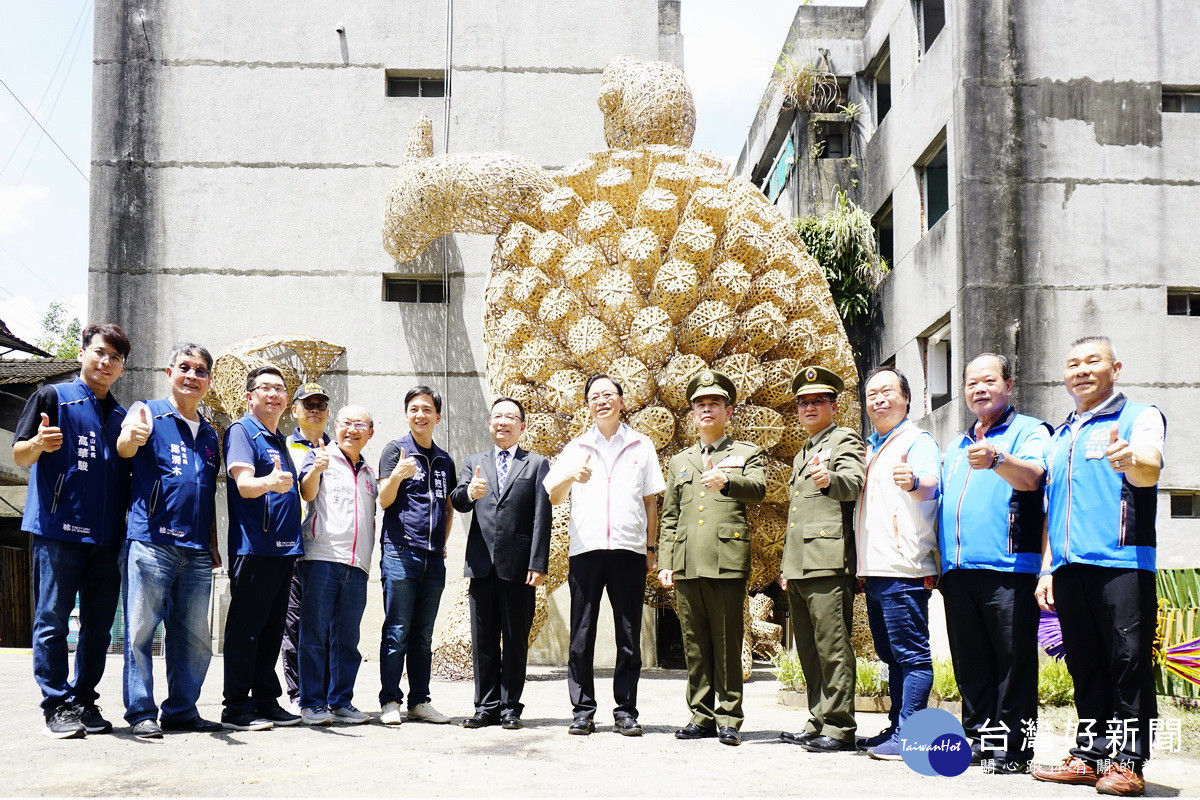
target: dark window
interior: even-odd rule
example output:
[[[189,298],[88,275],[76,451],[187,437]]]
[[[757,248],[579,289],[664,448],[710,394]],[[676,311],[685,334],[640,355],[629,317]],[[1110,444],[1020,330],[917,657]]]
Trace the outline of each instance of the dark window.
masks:
[[[875,233],[877,250],[880,258],[886,260],[890,266],[894,260],[894,237],[892,201],[890,196],[873,218],[872,223]]]
[[[868,72],[871,81],[874,125],[878,126],[891,108],[890,53],[890,44],[886,41],[873,60]]]
[[[386,80],[386,96],[391,97],[444,97],[446,93],[446,83],[443,76],[420,76],[394,75],[388,74]]]
[[[447,289],[441,278],[384,278],[384,298],[385,302],[410,303],[432,303],[439,304],[447,302]]]
[[[1192,91],[1172,91],[1164,90],[1162,96],[1162,111],[1172,113],[1200,113],[1200,92]]]
[[[945,25],[946,20],[945,13],[945,0],[917,0],[917,20],[921,43],[921,52],[927,52]]]
[[[931,410],[935,410],[951,401],[952,384],[950,327],[947,319],[935,332],[924,338],[925,352],[925,378],[930,401]]]
[[[1172,518],[1195,518],[1200,517],[1200,496],[1193,492],[1170,492],[1170,509]]]
[[[948,211],[949,201],[948,184],[949,184],[947,151],[944,144],[928,163],[920,169],[923,207],[925,222],[925,230],[931,229]]]
[[[849,140],[847,123],[837,122],[822,122],[817,125],[816,135],[817,139],[816,155],[820,158],[839,159],[849,157],[848,144]]]
[[[1200,290],[1178,289],[1167,289],[1167,314],[1177,316],[1200,316]]]

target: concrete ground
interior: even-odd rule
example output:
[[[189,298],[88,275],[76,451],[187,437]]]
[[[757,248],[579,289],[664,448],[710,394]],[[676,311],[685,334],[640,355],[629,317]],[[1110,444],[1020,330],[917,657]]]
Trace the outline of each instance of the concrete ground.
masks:
[[[157,741],[134,740],[121,718],[120,657],[110,656],[99,703],[116,726],[115,733],[65,741],[46,740],[40,733],[42,719],[28,651],[0,650],[0,716],[5,734],[0,740],[0,794],[8,796],[630,796],[634,797],[799,796],[990,796],[1093,797],[1093,789],[1038,783],[1028,776],[993,776],[973,769],[955,778],[921,777],[901,762],[877,762],[861,754],[813,755],[777,739],[779,731],[801,728],[806,713],[778,704],[776,680],[760,668],[746,687],[744,746],[732,749],[713,740],[677,741],[671,733],[687,720],[682,671],[645,670],[638,697],[646,736],[628,739],[611,733],[606,710],[596,716],[601,729],[590,737],[569,736],[565,730],[570,718],[564,669],[535,667],[526,689],[525,730],[513,731],[406,723],[398,727],[372,725],[277,729],[259,733],[169,734]],[[1200,795],[1200,759],[1169,753],[1147,765],[1148,796]],[[433,705],[459,720],[472,712],[472,683],[434,680]],[[206,718],[219,719],[222,661],[214,657],[199,709]],[[377,713],[378,663],[365,662],[358,680],[358,707]],[[859,714],[861,731],[872,734],[886,723],[883,714]],[[1041,761],[1056,761],[1066,753],[1062,736],[1051,750],[1038,753]],[[602,671],[597,688],[602,700],[611,693],[610,673]]]

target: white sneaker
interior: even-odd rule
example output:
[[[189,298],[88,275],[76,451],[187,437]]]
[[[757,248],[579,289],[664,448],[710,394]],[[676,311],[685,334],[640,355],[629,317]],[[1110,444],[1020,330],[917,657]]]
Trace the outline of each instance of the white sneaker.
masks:
[[[426,701],[408,709],[408,719],[411,721],[421,721],[434,724],[449,724],[451,719],[434,708],[430,702]]]
[[[288,703],[287,710],[294,715],[302,715],[302,710],[298,698],[291,698]]]
[[[304,724],[313,726],[328,725],[332,723],[333,718],[328,710],[322,707],[316,708],[301,708],[300,712],[300,716]]]
[[[395,702],[390,702],[383,705],[380,717],[380,722],[385,725],[400,725],[404,721],[400,705]]]
[[[372,718],[369,714],[359,711],[354,706],[350,705],[345,707],[332,709],[331,714],[336,721],[351,724],[360,724],[369,722]]]

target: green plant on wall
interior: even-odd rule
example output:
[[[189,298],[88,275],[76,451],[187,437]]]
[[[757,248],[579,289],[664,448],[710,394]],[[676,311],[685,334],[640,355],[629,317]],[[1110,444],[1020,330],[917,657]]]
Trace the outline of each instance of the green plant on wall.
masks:
[[[826,51],[814,54],[804,47],[799,53],[794,47],[781,55],[776,63],[769,87],[783,95],[785,107],[793,108],[802,113],[824,112],[832,110],[837,104],[840,94],[838,83],[830,68]]]
[[[820,265],[827,280],[839,314],[848,328],[865,319],[869,312],[872,293],[889,269],[887,262],[878,256],[874,232],[869,215],[838,188],[833,209],[823,215],[799,217],[793,223],[811,254]]]

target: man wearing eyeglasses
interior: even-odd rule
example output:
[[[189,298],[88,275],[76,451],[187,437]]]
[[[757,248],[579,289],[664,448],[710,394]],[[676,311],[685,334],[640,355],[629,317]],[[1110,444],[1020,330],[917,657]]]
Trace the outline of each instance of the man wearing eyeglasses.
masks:
[[[229,539],[231,600],[226,619],[224,669],[224,709],[221,720],[225,728],[244,731],[299,724],[301,718],[283,709],[277,701],[282,692],[275,669],[279,654],[294,563],[301,552],[301,505],[294,464],[288,456],[286,439],[277,429],[287,405],[287,388],[280,369],[269,364],[249,371],[246,383],[247,414],[231,424],[225,435]]]
[[[297,388],[293,396],[291,412],[298,425],[287,438],[288,450],[295,467],[298,472],[309,453],[315,449],[329,445],[330,439],[324,430],[329,418],[329,395],[325,388],[316,382],[308,382]],[[300,612],[302,591],[297,561],[297,569],[292,578],[281,653],[285,682],[292,713],[299,713],[298,645]],[[303,526],[307,531],[310,526],[310,519],[304,519]]]
[[[475,714],[463,722],[463,727],[475,729],[498,724],[509,730],[520,730],[529,636],[535,611],[536,587],[544,582],[548,568],[552,516],[549,499],[542,483],[548,471],[548,462],[543,456],[521,449],[517,443],[525,429],[523,406],[516,400],[502,396],[493,402],[488,426],[495,446],[467,457],[461,470],[459,483],[451,493],[451,502],[460,513],[472,512],[466,547],[465,575],[470,579],[469,589],[475,693]]]
[[[213,567],[221,564],[216,538],[215,497],[220,458],[217,433],[196,409],[211,383],[212,357],[207,349],[192,342],[174,346],[166,371],[171,391],[166,398],[134,403],[127,414],[116,446],[119,455],[132,459],[132,485],[125,559],[123,565],[124,611],[126,630],[124,683],[125,717],[134,735],[143,739],[161,739],[163,730],[210,732],[222,730],[221,724],[200,718],[196,705],[212,654],[209,614]],[[167,696],[160,709],[154,702],[152,649],[155,631],[161,622],[165,626],[166,640],[172,644],[166,651]]]
[[[795,643],[807,687],[810,718],[802,732],[781,734],[781,738],[812,752],[854,751],[856,726],[854,715],[856,663],[850,639],[854,590],[854,552],[853,519],[854,505],[862,491],[865,474],[864,444],[857,431],[836,425],[837,397],[844,388],[843,379],[830,369],[814,365],[802,369],[791,381],[801,423],[809,438],[795,458],[789,484],[790,502],[780,580],[787,592]]]
[[[644,732],[638,720],[637,689],[641,666],[640,638],[646,574],[657,569],[657,494],[666,488],[652,440],[622,422],[623,388],[608,375],[596,374],[587,381],[584,394],[594,425],[585,433],[568,443],[544,481],[552,505],[571,499],[569,555],[570,559],[571,629],[568,665],[568,686],[574,712],[569,734],[586,735],[596,730],[593,720],[597,707],[593,677],[596,630],[602,594],[607,590],[614,617],[617,653],[613,678],[615,732],[628,736],[639,736]]]
[[[99,714],[97,687],[103,673],[120,586],[118,556],[124,536],[129,487],[129,462],[117,456],[117,440],[126,412],[109,390],[122,375],[131,344],[120,326],[91,323],[83,330],[79,377],[70,383],[44,386],[27,401],[14,431],[13,460],[18,466],[31,467],[22,530],[31,534],[34,606],[33,637],[34,675],[43,696],[44,734],[51,738],[78,738],[90,733],[108,733],[113,726]],[[67,637],[69,618],[79,596],[79,628],[74,681],[69,680]]]

